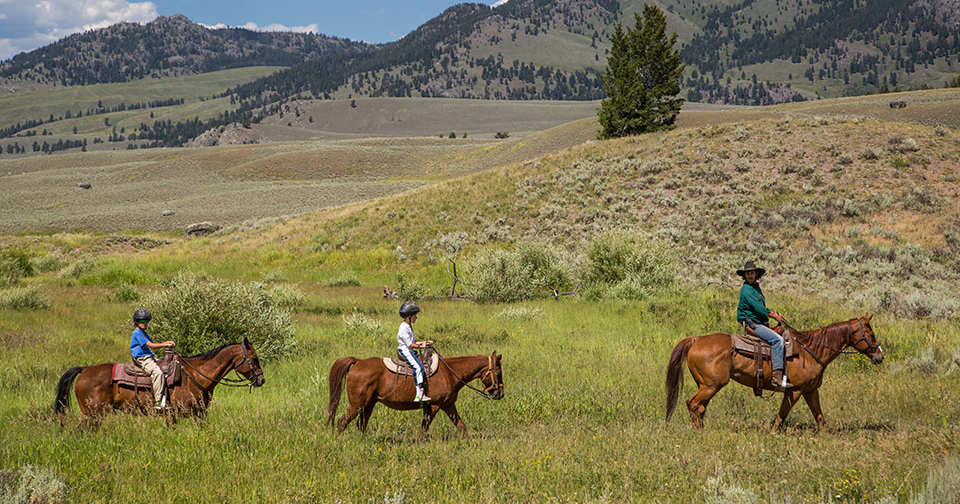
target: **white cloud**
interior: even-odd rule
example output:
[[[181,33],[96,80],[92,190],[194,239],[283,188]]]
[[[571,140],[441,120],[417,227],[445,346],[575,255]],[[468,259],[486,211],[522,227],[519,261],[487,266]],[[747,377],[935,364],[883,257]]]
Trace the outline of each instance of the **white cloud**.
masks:
[[[0,0],[5,12],[0,18],[0,60],[6,60],[21,52],[30,51],[49,44],[75,33],[104,27],[120,22],[148,23],[158,16],[156,5],[152,2],[130,2],[126,0],[56,0],[22,1]]]
[[[282,24],[274,23],[261,27],[259,27],[255,22],[249,22],[239,27],[255,31],[280,32],[319,33],[318,24],[314,23],[306,26],[300,26],[288,27]]]

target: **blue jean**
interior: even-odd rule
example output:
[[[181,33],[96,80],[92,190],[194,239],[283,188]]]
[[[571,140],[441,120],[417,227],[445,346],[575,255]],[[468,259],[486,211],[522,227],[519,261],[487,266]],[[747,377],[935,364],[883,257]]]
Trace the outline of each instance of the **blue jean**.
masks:
[[[784,369],[784,355],[785,351],[783,338],[769,327],[749,321],[745,323],[762,339],[771,345],[771,366],[773,370]]]
[[[421,388],[425,378],[425,369],[415,353],[410,348],[404,347],[399,347],[398,351],[405,361],[413,368],[415,381],[417,389]]]

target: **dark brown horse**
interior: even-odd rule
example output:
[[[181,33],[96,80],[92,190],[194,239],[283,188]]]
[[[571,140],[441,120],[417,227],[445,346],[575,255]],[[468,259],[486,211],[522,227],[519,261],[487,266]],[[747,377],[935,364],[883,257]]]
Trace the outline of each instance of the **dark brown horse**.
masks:
[[[214,389],[220,382],[231,381],[225,376],[234,369],[248,381],[249,386],[262,386],[265,381],[258,357],[251,343],[245,338],[243,343],[233,343],[192,357],[178,356],[175,360],[181,368],[180,384],[168,388],[171,410],[177,414],[203,416],[211,400]],[[143,412],[152,411],[154,402],[150,385],[136,389],[121,387],[111,381],[114,362],[91,366],[71,368],[63,374],[58,384],[54,409],[55,413],[63,413],[69,406],[69,391],[71,383],[76,379],[74,389],[81,412],[88,417],[96,417],[112,409],[126,409]]]
[[[466,427],[455,405],[460,389],[479,378],[484,390],[474,389],[491,399],[501,399],[504,395],[504,387],[502,379],[501,356],[495,352],[490,355],[476,355],[452,357],[441,357],[437,372],[428,379],[428,392],[433,401],[421,404],[414,401],[415,390],[413,377],[398,375],[387,370],[382,358],[369,358],[362,360],[352,357],[339,358],[332,366],[329,379],[329,401],[327,411],[327,421],[332,427],[345,381],[349,406],[336,424],[341,432],[353,419],[359,416],[358,425],[361,431],[365,431],[375,406],[379,402],[394,410],[406,410],[423,409],[423,418],[417,441],[423,437],[438,411],[443,410],[463,436],[467,437]]]
[[[819,427],[825,424],[819,400],[819,390],[825,369],[844,349],[851,347],[870,358],[874,364],[880,364],[884,357],[870,324],[871,316],[866,315],[818,329],[806,331],[792,331],[795,345],[801,344],[799,355],[787,359],[786,372],[793,387],[784,392],[781,407],[773,426],[774,431],[778,430],[793,406],[803,396]],[[732,379],[751,388],[756,386],[756,363],[753,357],[748,357],[734,351],[730,334],[716,333],[682,339],[674,349],[669,361],[666,380],[667,400],[667,422],[674,411],[683,379],[682,363],[685,358],[699,390],[686,402],[695,429],[702,428],[706,409],[712,397]],[[771,376],[771,364],[768,359],[763,363],[764,377]],[[774,390],[767,377],[761,387],[767,390]]]

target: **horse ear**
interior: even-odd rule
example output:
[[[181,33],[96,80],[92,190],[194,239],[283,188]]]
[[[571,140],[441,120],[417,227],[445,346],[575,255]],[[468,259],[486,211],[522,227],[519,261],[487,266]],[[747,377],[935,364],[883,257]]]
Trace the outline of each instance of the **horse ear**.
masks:
[[[866,323],[869,323],[873,316],[868,314],[870,313],[866,313],[863,318]]]
[[[244,346],[248,347],[252,347],[247,336],[245,336],[243,342]]]

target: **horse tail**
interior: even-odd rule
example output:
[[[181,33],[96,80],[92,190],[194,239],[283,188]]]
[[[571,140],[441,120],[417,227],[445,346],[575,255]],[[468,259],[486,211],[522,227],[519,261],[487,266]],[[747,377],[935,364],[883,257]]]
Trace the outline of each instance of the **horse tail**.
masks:
[[[692,336],[680,341],[674,349],[669,360],[666,379],[667,402],[666,417],[666,421],[669,421],[677,403],[679,391],[682,386],[683,380],[683,373],[682,366],[683,362],[686,358],[690,348],[695,340]]]
[[[351,368],[359,359],[352,357],[342,357],[335,362],[330,370],[329,379],[329,400],[327,410],[327,422],[332,428],[343,388],[343,384],[347,374]]]
[[[66,371],[59,380],[56,391],[56,398],[53,406],[55,414],[60,414],[69,408],[69,400],[70,388],[73,382],[82,371],[84,369],[80,367],[75,367]]]

